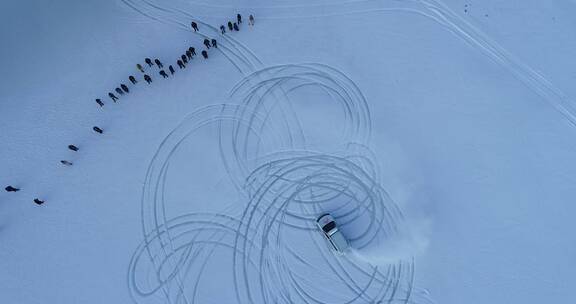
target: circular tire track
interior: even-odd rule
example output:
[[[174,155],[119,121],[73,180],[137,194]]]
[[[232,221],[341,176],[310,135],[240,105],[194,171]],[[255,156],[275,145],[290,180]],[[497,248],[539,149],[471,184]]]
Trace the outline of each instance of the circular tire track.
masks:
[[[273,66],[251,73],[231,89],[229,103],[202,108],[186,117],[162,142],[149,165],[142,193],[142,229],[144,240],[132,257],[128,273],[128,284],[135,303],[193,303],[202,301],[199,294],[206,270],[215,261],[230,264],[230,273],[222,273],[230,283],[237,303],[412,303],[414,263],[412,258],[401,259],[383,266],[376,266],[356,259],[351,255],[337,256],[329,248],[315,226],[315,217],[322,212],[332,212],[355,250],[378,246],[402,233],[403,215],[380,184],[376,162],[368,148],[371,129],[370,113],[365,98],[354,82],[336,69],[322,64],[308,63]],[[240,211],[226,210],[212,214],[190,213],[167,219],[168,205],[164,199],[165,187],[171,158],[183,142],[194,137],[195,131],[211,126],[218,130],[219,154],[229,176],[245,201],[238,207]],[[346,131],[339,140],[344,149],[339,152],[307,149],[306,130],[302,130],[297,113],[291,108],[286,94],[310,86],[321,88],[339,109]],[[221,262],[223,253],[230,259]],[[285,98],[277,99],[278,94],[283,94]]]

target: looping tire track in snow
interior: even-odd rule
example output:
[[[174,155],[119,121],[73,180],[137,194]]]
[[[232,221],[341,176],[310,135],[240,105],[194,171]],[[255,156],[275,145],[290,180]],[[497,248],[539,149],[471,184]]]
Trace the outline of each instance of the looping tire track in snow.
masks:
[[[230,259],[218,263],[230,263],[230,279],[237,303],[412,303],[414,263],[412,258],[402,258],[383,266],[377,266],[355,259],[353,255],[336,256],[329,248],[315,226],[315,217],[321,212],[329,211],[336,217],[353,248],[359,250],[382,243],[402,232],[403,215],[379,183],[377,165],[367,147],[371,130],[369,110],[365,98],[354,82],[335,69],[321,64],[290,64],[271,67],[252,73],[231,89],[230,100],[240,105],[225,104],[205,107],[191,114],[164,139],[149,165],[142,193],[142,225],[144,240],[132,257],[127,278],[132,297],[136,303],[201,303],[205,301],[199,294],[205,273],[215,258],[227,253]],[[230,177],[236,184],[240,197],[245,198],[238,213],[230,209],[212,214],[183,214],[174,218],[167,218],[167,211],[170,207],[164,196],[170,161],[181,145],[199,130],[208,127],[214,127],[220,132],[217,139],[222,160]],[[297,116],[296,111],[290,111],[273,93],[294,91],[306,86],[323,88],[340,110],[348,132],[339,140],[348,149],[341,153],[309,150],[305,140],[293,141],[307,130],[300,130],[297,117],[284,117],[287,113]]]

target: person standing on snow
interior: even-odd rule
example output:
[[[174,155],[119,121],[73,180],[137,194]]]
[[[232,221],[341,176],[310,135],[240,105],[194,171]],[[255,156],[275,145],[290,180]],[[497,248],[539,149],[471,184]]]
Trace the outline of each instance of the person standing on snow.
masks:
[[[221,34],[225,34],[226,30],[225,31],[225,26],[223,25],[220,26]]]
[[[117,101],[118,99],[113,93],[109,92],[108,96],[116,103],[116,99]]]
[[[251,14],[249,17],[249,25],[252,26],[254,25],[254,16]]]
[[[185,66],[181,60],[177,60],[177,63],[180,69],[186,68],[185,67]]]
[[[137,82],[134,76],[129,76],[129,79],[132,84],[136,84]]]
[[[163,68],[163,64],[161,63],[159,59],[155,59],[155,62],[159,68]]]
[[[121,89],[117,87],[115,90],[118,94],[123,95],[124,93]]]
[[[195,56],[196,55],[195,48],[193,47],[189,47],[189,49],[187,49],[191,52],[192,56]]]
[[[146,74],[144,76],[145,81],[149,84],[153,81],[152,80],[150,76]]]
[[[205,60],[206,59],[208,58],[208,54],[206,50],[203,50],[202,53],[201,53]]]
[[[240,24],[242,23],[242,18],[240,14],[237,14],[237,23]]]
[[[149,67],[153,67],[151,66],[153,65],[151,59],[147,58],[145,58],[145,62],[147,63]]]
[[[188,62],[186,55],[181,55],[181,58],[184,63],[187,64]]]
[[[236,22],[235,24],[234,22],[233,27],[235,31],[239,31],[239,28]]]
[[[121,84],[121,88],[125,93],[129,93],[129,89],[128,88],[125,84]]]
[[[5,186],[5,190],[8,192],[17,192],[21,190],[18,188],[13,187],[10,185],[6,187]]]
[[[100,128],[96,126],[94,126],[93,129],[94,131],[100,134],[104,133],[102,132],[104,131]]]
[[[198,31],[198,27],[196,22],[191,22],[191,26],[196,33]]]
[[[73,151],[77,152],[79,149],[77,146],[73,145],[68,145],[68,149],[72,150]]]
[[[144,71],[143,67],[139,64],[136,65],[136,66],[139,71],[143,73],[144,73]]]
[[[231,21],[230,21],[227,23],[229,31],[233,31],[233,25]]]
[[[192,55],[190,51],[188,50],[186,50],[186,55],[189,60],[192,59]]]
[[[208,48],[209,50],[210,46],[210,41],[208,39],[204,39],[204,42],[203,42],[207,49]]]
[[[168,76],[164,70],[160,70],[159,73],[163,78],[168,78]]]
[[[104,104],[100,99],[96,99],[96,103],[101,107],[105,106],[104,105]]]
[[[171,66],[173,65],[169,65],[169,70],[172,76],[174,74],[175,72],[175,71],[173,67]]]
[[[217,48],[217,43],[216,39],[211,39],[211,43],[214,48]]]

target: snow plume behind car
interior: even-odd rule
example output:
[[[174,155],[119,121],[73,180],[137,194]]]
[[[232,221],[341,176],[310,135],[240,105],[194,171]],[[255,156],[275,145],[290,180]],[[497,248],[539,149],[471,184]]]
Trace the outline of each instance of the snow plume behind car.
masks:
[[[369,244],[362,248],[358,248],[351,245],[349,248],[350,255],[357,259],[373,265],[387,265],[395,263],[401,260],[409,259],[424,254],[429,244],[429,233],[430,225],[429,220],[422,219],[414,220],[416,219],[408,220],[399,227],[399,232],[395,235],[383,238],[376,238]]]

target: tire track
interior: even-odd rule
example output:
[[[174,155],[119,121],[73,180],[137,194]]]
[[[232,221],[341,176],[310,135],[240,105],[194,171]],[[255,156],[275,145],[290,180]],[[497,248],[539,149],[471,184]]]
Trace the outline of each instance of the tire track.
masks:
[[[240,105],[226,104],[204,107],[189,115],[163,140],[149,165],[143,188],[141,213],[144,241],[133,255],[128,272],[128,285],[135,302],[198,303],[198,292],[206,267],[215,252],[230,251],[231,278],[237,303],[367,303],[409,303],[413,287],[413,259],[400,260],[384,267],[371,265],[348,256],[336,257],[329,249],[315,227],[314,220],[319,212],[329,210],[337,217],[342,229],[348,231],[352,245],[359,249],[385,241],[401,232],[403,218],[400,211],[379,183],[377,171],[368,146],[371,129],[369,108],[363,94],[354,82],[336,69],[325,65],[308,63],[275,66],[251,73],[231,89],[230,100]],[[219,152],[228,173],[246,202],[235,207],[240,209],[240,216],[229,210],[214,214],[187,214],[171,219],[167,217],[167,203],[164,196],[170,160],[183,142],[190,139],[199,130],[210,126],[217,127]],[[287,134],[300,132],[297,116],[292,120],[277,119],[289,110],[271,111],[283,106],[274,94],[281,86],[283,92],[292,92],[308,86],[323,88],[341,110],[349,134],[340,139],[347,148],[340,155],[325,151],[308,151],[304,142],[295,144]],[[307,277],[309,270],[332,283],[337,293],[328,295]],[[304,252],[290,244],[295,234],[315,248]]]
[[[488,57],[508,71],[517,79],[541,97],[568,120],[573,126],[576,126],[576,114],[575,103],[563,92],[544,76],[517,57],[508,51],[482,31],[453,11],[440,0],[406,0],[409,1],[415,1],[423,6],[430,14],[428,15],[440,25],[464,41],[477,48]]]

